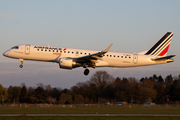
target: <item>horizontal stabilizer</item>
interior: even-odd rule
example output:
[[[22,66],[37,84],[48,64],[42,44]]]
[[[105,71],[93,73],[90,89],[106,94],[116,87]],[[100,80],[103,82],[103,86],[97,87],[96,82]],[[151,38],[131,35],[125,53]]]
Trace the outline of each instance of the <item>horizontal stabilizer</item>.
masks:
[[[176,55],[169,55],[171,56],[159,57],[161,58],[150,59],[154,61],[159,60],[166,60],[171,58],[175,56]]]

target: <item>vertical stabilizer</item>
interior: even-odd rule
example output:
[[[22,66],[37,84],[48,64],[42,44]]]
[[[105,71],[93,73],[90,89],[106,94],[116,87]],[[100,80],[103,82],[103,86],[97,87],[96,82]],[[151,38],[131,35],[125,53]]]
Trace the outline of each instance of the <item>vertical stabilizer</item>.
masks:
[[[167,53],[171,42],[173,36],[173,32],[168,32],[153,46],[150,50],[149,49],[147,53],[144,54],[146,55],[161,56],[166,56]]]

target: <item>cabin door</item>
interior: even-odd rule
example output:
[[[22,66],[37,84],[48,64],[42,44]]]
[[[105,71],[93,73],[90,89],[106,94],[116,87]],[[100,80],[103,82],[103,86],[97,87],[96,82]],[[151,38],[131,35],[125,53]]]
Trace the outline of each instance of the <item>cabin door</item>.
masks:
[[[134,64],[137,64],[138,62],[138,54],[134,54],[133,56],[133,60]]]
[[[25,54],[28,54],[26,55],[30,54],[30,45],[25,45]]]

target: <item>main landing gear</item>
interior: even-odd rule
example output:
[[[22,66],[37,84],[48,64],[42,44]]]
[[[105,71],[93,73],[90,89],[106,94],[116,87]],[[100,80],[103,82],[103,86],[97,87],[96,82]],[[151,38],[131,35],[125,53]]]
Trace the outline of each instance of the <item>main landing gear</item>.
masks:
[[[89,73],[89,69],[86,68],[84,71],[84,75],[86,75],[86,77]]]
[[[86,75],[86,77],[89,73],[88,65],[84,65],[84,66],[86,69],[84,71],[84,75]]]
[[[21,68],[23,68],[23,63],[24,59],[20,59],[18,60],[22,63],[18,66]]]

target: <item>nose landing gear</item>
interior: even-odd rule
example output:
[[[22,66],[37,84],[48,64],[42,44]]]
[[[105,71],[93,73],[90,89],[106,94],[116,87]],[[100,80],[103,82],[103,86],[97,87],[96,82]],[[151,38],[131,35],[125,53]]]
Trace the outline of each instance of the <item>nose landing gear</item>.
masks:
[[[19,65],[20,68],[24,68],[23,67],[22,63],[21,65]]]
[[[24,59],[20,59],[18,60],[22,63],[18,66],[21,68],[23,68],[23,63]]]

